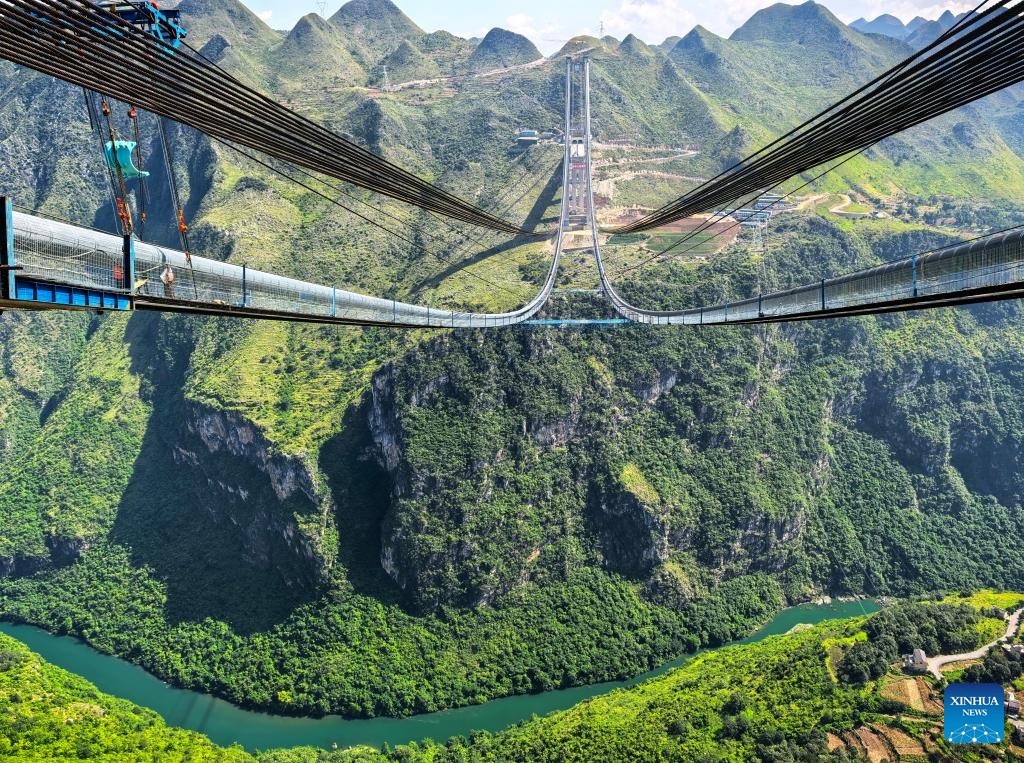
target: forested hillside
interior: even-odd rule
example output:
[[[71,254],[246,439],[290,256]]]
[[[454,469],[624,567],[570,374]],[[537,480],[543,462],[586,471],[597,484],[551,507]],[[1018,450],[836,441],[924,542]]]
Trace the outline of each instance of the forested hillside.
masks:
[[[430,332],[304,326],[165,316],[2,316],[0,330],[0,615],[83,637],[172,681],[276,712],[400,715],[640,673],[674,655],[743,635],[781,605],[827,594],[901,594],[947,587],[1024,585],[1020,380],[1024,372],[1019,305],[1007,303],[961,310],[758,329]],[[537,229],[551,228],[558,205],[561,150],[553,144],[515,151],[518,128],[559,129],[563,96],[562,61],[539,61],[522,40],[496,30],[478,44],[423,30],[386,0],[356,0],[328,20],[310,16],[284,36],[231,0],[185,0],[181,6],[194,43],[239,76],[456,193]],[[398,239],[182,126],[172,137],[196,252],[314,280],[437,305],[506,310],[535,291],[550,245],[449,229],[433,219],[355,191],[355,196],[400,218],[413,242]],[[642,143],[697,145],[688,172],[709,173],[910,52],[902,42],[849,30],[819,5],[761,11],[727,41],[699,29],[670,46],[652,47],[635,38],[575,41],[594,50],[594,110],[601,133]],[[760,277],[780,285],[811,280],[957,239],[955,229],[893,220],[850,222],[810,210],[779,218],[766,263],[744,241],[703,266],[662,264],[623,286],[633,299],[665,307],[749,295]],[[954,193],[980,226],[1024,191],[1018,105],[1011,93],[883,143],[825,185],[907,196]],[[19,204],[83,222],[110,224],[100,165],[79,92],[4,64],[0,69],[0,179]],[[154,162],[149,238],[175,244],[163,170]],[[144,150],[156,157],[153,120],[143,119]],[[380,90],[385,65],[393,88]]]

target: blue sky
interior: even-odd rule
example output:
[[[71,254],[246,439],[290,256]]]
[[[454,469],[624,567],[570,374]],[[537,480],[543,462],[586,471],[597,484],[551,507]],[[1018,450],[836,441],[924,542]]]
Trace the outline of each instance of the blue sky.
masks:
[[[482,3],[477,0],[394,0],[411,18],[427,31],[442,29],[467,37],[483,35],[490,28],[497,26],[525,34],[545,53],[555,52],[564,40],[578,34],[597,34],[603,23],[606,33],[621,38],[631,32],[649,42],[658,43],[669,35],[683,35],[698,23],[721,35],[728,35],[758,9],[771,4],[770,0],[648,0],[519,0],[511,3]],[[946,7],[956,12],[969,8],[968,2],[937,3],[932,0],[824,0],[824,4],[847,23],[862,15],[871,18],[887,11],[907,21],[917,15],[935,19]],[[320,0],[242,0],[276,29],[288,29],[305,13],[320,11]],[[330,15],[342,5],[342,0],[325,0],[325,15]]]

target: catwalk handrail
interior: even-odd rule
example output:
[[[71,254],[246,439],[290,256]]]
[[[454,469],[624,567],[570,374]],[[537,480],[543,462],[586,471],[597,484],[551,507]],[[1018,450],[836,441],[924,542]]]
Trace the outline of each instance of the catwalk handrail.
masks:
[[[562,248],[559,235],[547,277],[536,296],[520,308],[504,313],[482,313],[445,310],[367,295],[296,279],[194,255],[190,261],[182,251],[134,240],[131,281],[125,276],[125,238],[96,230],[20,212],[12,212],[14,255],[19,278],[36,279],[46,283],[79,288],[113,290],[130,297],[137,309],[181,311],[332,323],[376,324],[405,327],[439,327],[472,328],[518,324],[534,316],[547,301],[557,277]],[[566,124],[571,114],[571,80],[566,76]],[[560,215],[560,229],[565,225],[568,204],[563,194]],[[568,142],[563,163],[563,184],[568,181]]]
[[[634,306],[618,293],[608,277],[602,257],[593,201],[591,166],[591,135],[589,85],[589,60],[584,65],[584,135],[587,157],[587,194],[597,265],[603,290],[619,314],[634,322],[655,325],[701,325],[772,322],[876,313],[897,310],[932,307],[1022,296],[1024,292],[1024,230],[1010,231],[894,261],[852,273],[785,290],[711,306],[665,311],[647,310]]]
[[[190,260],[183,251],[132,240],[130,261],[125,259],[125,238],[107,233],[25,213],[12,211],[13,257],[19,277],[67,287],[113,291],[130,297],[136,309],[179,311],[330,323],[374,324],[403,327],[478,328],[519,324],[531,318],[547,302],[556,281],[562,250],[562,235],[557,236],[554,255],[546,278],[538,294],[519,309],[501,313],[482,313],[445,310],[348,291],[193,255]],[[567,128],[571,117],[571,63],[567,61],[565,118]],[[564,229],[568,213],[568,200],[563,192],[559,220],[559,234]],[[566,142],[563,160],[563,188],[568,182],[570,142]]]
[[[913,256],[852,273],[785,290],[716,305],[675,311],[654,311],[637,308],[619,296],[608,283],[606,292],[620,314],[636,322],[657,325],[681,324],[700,325],[771,322],[875,313],[901,309],[914,309],[1024,296],[1024,231],[1013,231],[919,255]]]
[[[134,242],[135,282],[120,290],[132,298],[137,309],[158,309],[287,318],[343,323],[381,324],[408,327],[485,327],[509,325],[529,319],[546,301],[554,282],[558,261],[558,251],[542,288],[530,302],[514,311],[499,313],[479,313],[445,310],[352,292],[193,255],[190,264],[182,251],[138,241]],[[50,283],[74,287],[111,289],[122,284],[123,237],[19,212],[13,212],[14,254],[19,277],[38,279]],[[168,269],[174,280],[168,282]]]

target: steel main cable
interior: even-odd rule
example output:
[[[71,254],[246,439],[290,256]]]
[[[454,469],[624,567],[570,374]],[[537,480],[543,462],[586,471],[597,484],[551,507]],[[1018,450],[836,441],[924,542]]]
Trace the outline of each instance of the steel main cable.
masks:
[[[315,174],[297,165],[293,165],[294,170],[299,174],[328,188],[352,200],[358,204],[379,214],[403,225],[411,227],[418,225],[417,221],[390,213],[385,209],[373,205],[339,185],[330,182]],[[289,180],[294,182],[293,178],[270,164],[261,162],[250,154],[227,141],[217,138],[210,138],[243,155],[254,160]],[[421,234],[444,245],[452,245],[452,240],[439,235],[420,230]],[[462,238],[462,242],[469,238],[462,230],[457,228],[446,218],[437,218]],[[526,170],[518,182],[509,184],[512,190],[530,175],[530,171]],[[491,207],[496,208],[500,200]],[[436,217],[432,212],[430,217]],[[561,162],[561,155],[557,161]],[[513,164],[519,161],[518,157]]]
[[[667,255],[729,215],[723,212],[715,213],[722,216],[718,220],[710,219],[670,246],[645,261],[619,269],[615,275],[620,275],[643,267],[650,263]],[[866,146],[854,153],[767,205],[766,210],[771,208],[862,154],[870,148]],[[967,13],[927,47],[933,48],[956,35],[962,27],[971,22],[988,0],[984,0]],[[911,59],[907,59],[880,77],[891,76],[905,67]],[[738,226],[743,221],[737,221],[723,230],[713,234],[710,238],[716,238],[723,235]],[[753,195],[755,199],[763,193],[778,189],[781,183]],[[679,255],[684,255],[694,250],[698,244],[683,251]],[[994,8],[1003,6],[1006,1],[998,3]],[[619,255],[611,260],[621,259],[623,255]]]
[[[892,76],[867,99],[847,107],[798,139],[782,144],[757,159],[757,153],[744,160],[748,165],[714,178],[660,211],[614,232],[633,232],[685,216],[762,187],[771,185],[843,153],[870,145],[879,139],[1019,81],[1024,75],[1018,63],[1022,23],[1017,13],[1020,5],[1002,12],[1004,1],[971,22],[973,29],[957,36],[956,40],[945,39],[948,48],[923,61],[906,61],[897,68],[900,76]],[[932,97],[928,102],[917,97],[926,95]],[[916,105],[911,110],[905,107],[908,102]],[[768,169],[757,169],[767,163]]]
[[[893,79],[894,75],[916,62],[911,57],[905,60],[892,69],[884,73],[841,101],[800,125],[748,157],[734,165],[716,177],[704,182],[689,194],[694,193],[725,176],[781,142],[804,127],[819,119],[874,84]],[[969,20],[969,13],[949,30],[928,46],[915,55],[919,55],[945,42],[958,31],[960,25]],[[1002,0],[985,13],[993,12],[1002,6],[1006,4],[1007,0]],[[985,2],[981,2],[971,13],[975,13]],[[669,210],[674,205],[667,205],[663,210]],[[839,115],[850,110],[847,106]],[[685,196],[674,204],[686,198]]]
[[[508,203],[503,209],[503,214],[507,214],[513,207],[525,198],[542,182],[551,177],[540,172],[534,182],[515,198]],[[485,231],[475,239],[470,240],[468,237],[458,244],[458,248],[453,252],[453,256],[457,255],[460,249],[464,251],[481,243],[483,239],[490,235],[490,232]],[[422,279],[410,288],[410,293],[416,293],[417,290],[426,283],[426,279]],[[562,157],[559,157],[559,161],[552,167],[552,174],[562,162]],[[505,199],[511,190],[514,190],[515,186],[510,186],[510,190],[500,198]],[[517,239],[512,239],[507,243],[512,243]]]
[[[628,265],[617,270],[613,275],[621,275],[641,268],[667,255],[712,225],[731,216],[725,213],[718,221],[710,222],[703,228],[699,226],[677,242],[642,262]],[[796,193],[824,177],[848,162],[861,155],[869,149],[864,148],[825,170],[782,196],[765,207],[767,209],[776,205]],[[708,240],[716,238],[743,224],[743,221],[736,221],[725,229],[715,233],[708,239],[680,252],[676,256],[682,256],[690,252]],[[606,264],[610,261],[621,260],[623,255],[605,259]],[[752,198],[756,199],[762,193],[758,193]]]
[[[776,170],[774,176],[764,177],[759,177],[753,182],[748,182],[745,187],[733,187],[713,198],[703,200],[703,204],[693,204],[690,208],[674,214],[663,220],[680,218],[696,211],[725,202],[743,192],[749,192],[754,189],[766,186],[786,178],[789,174],[799,172],[802,166],[808,162],[805,158],[799,165],[791,165],[781,172]],[[1005,78],[992,82],[989,92],[1020,80],[1021,70],[1017,67],[1012,67],[1010,78]],[[920,117],[916,115],[900,124],[890,125],[889,130],[920,122]],[[870,143],[879,137],[884,137],[884,132],[879,134],[871,135],[868,140],[862,140],[861,143]],[[985,94],[974,91],[969,98],[975,98]],[[942,108],[950,108],[961,104],[955,103],[949,103]],[[813,157],[812,162],[823,157],[819,155]],[[644,224],[638,222],[637,227],[644,228]],[[842,143],[843,148],[847,147]]]
[[[221,67],[219,64],[203,54],[201,50],[197,50],[185,41],[180,41],[194,54],[211,66],[222,72],[226,76],[231,77],[232,75]],[[320,182],[340,192],[345,193],[339,187],[326,182],[321,178],[314,175],[303,168],[299,167],[301,173],[316,179]],[[551,237],[554,234],[549,234],[529,232],[525,232],[526,235]],[[450,227],[452,227],[450,221],[442,216],[442,221]],[[366,204],[350,194],[345,194],[362,204]],[[136,0],[127,0],[130,4],[137,5]],[[491,212],[484,208],[480,208],[486,213],[490,214]],[[269,100],[265,95],[257,93],[263,98]],[[425,210],[430,213],[436,215],[437,213],[430,210]],[[488,92],[493,92],[493,88],[486,88]],[[382,157],[377,157],[386,162],[388,161]],[[509,232],[507,231],[498,231],[501,232]],[[485,89],[481,86],[481,90]]]
[[[194,54],[203,60],[210,66],[215,68],[227,77],[231,77],[230,73],[226,71],[215,62],[210,59],[201,52],[193,48],[185,41],[185,46]],[[381,157],[378,157],[370,152],[364,152],[369,156],[380,160],[400,171],[405,173],[405,171],[389,162]],[[258,96],[274,106],[280,106],[263,94],[257,93]],[[360,151],[366,151],[360,147],[356,146]],[[486,212],[485,210],[479,210]]]
[[[490,215],[276,103],[224,73],[154,39],[85,0],[5,0],[0,6],[5,58],[54,76],[92,88],[186,123],[206,133],[233,140],[289,162],[302,165],[411,204],[465,222],[519,235],[532,234]]]
[[[226,142],[211,136],[212,139],[236,151],[250,160],[278,174],[293,183],[354,215],[360,219],[416,248],[446,264],[454,264],[451,259],[455,253],[446,257],[428,248],[412,239],[385,226],[360,213],[300,180],[274,167],[270,164],[253,155]],[[466,270],[467,274],[494,288],[504,291],[518,299],[522,296],[474,272]]]
[[[220,72],[226,77],[234,79],[233,76],[217,63],[205,55],[201,50],[197,50],[190,45],[187,41],[180,41],[195,55]],[[381,161],[401,172],[405,173],[406,171],[382,157],[365,150],[353,143],[352,146],[361,151],[371,158]],[[272,100],[267,96],[257,91],[253,91],[262,99],[271,104],[285,109],[294,114],[293,112],[277,102]],[[531,232],[521,231],[521,234],[532,235],[538,235]],[[480,211],[489,214],[485,209],[476,208]],[[129,3],[135,4],[134,0],[128,0]],[[303,116],[299,118],[305,119]],[[459,199],[460,203],[463,200]]]
[[[158,88],[157,88],[158,90],[160,89]],[[80,52],[81,52],[81,51],[80,50]],[[84,55],[84,54],[83,53],[83,55]]]
[[[678,241],[645,261],[620,269],[617,275],[640,268],[653,261],[665,256],[714,225],[730,216],[732,212],[728,210],[721,210]],[[764,209],[769,209],[837,169],[866,151],[865,147],[851,155],[767,205]],[[948,30],[927,47],[934,47],[955,34],[989,0],[983,0],[972,11],[968,12]],[[760,191],[738,207],[742,207],[764,194],[779,188],[780,184]],[[713,234],[710,238],[716,238],[723,235],[743,223],[738,220],[726,228]],[[890,76],[905,67],[910,59],[907,59],[875,80]],[[691,251],[696,247],[690,247],[679,254],[683,255]],[[622,255],[618,255],[610,260],[622,259]],[[770,146],[779,142],[781,138],[773,142]],[[759,151],[763,151],[768,147],[764,147]],[[861,90],[869,86],[865,85]],[[847,96],[847,100],[852,96]]]
[[[442,240],[436,236],[424,234],[443,245],[456,247],[450,255],[445,256],[408,237],[371,219],[265,161],[240,148],[220,139],[211,138],[241,155],[306,190],[307,190],[378,228],[398,238],[406,243],[445,264],[454,264],[454,259],[458,254],[459,248],[470,238],[466,235],[458,241],[450,240]],[[311,179],[343,194],[375,211],[407,225],[410,222],[380,210],[337,187],[307,172],[303,172]],[[512,203],[517,203],[547,177],[549,173],[540,173],[537,180]],[[465,247],[478,243],[488,235],[497,235],[496,231],[487,231]],[[472,275],[497,288],[504,288],[492,283],[474,273]],[[513,183],[505,196],[518,186]],[[531,173],[528,169],[524,174],[522,181]],[[552,172],[556,165],[561,163],[561,156],[552,168]],[[503,214],[508,212],[512,205],[503,209]],[[500,197],[495,203],[500,203],[504,197]]]

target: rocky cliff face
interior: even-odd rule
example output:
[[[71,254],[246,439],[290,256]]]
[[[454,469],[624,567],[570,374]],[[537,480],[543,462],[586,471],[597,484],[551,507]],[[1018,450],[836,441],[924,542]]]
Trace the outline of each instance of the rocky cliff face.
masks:
[[[618,490],[608,493],[599,493],[589,507],[588,513],[599,534],[604,566],[634,577],[643,577],[656,566],[667,561],[674,552],[687,548],[692,535],[690,528],[673,526],[671,511],[657,504],[651,504],[628,490]]]
[[[775,502],[771,509],[746,502],[723,508],[730,486],[713,483],[689,462],[701,448],[720,450],[723,461],[735,459],[736,442],[762,412],[762,385],[774,389],[785,370],[766,366],[762,381],[733,385],[728,400],[694,399],[694,381],[705,371],[688,360],[685,348],[659,348],[664,355],[653,368],[637,369],[628,362],[606,363],[545,334],[479,338],[468,334],[439,338],[404,361],[381,370],[373,379],[365,413],[377,461],[392,479],[391,502],[381,527],[381,565],[419,611],[431,611],[442,604],[480,606],[537,577],[561,576],[579,564],[595,564],[636,579],[647,579],[678,554],[694,554],[721,580],[753,571],[781,572],[791,563],[789,550],[801,545],[807,521],[806,501]],[[678,452],[645,453],[644,431],[648,427],[682,433]],[[800,485],[804,497],[822,489],[821,473]],[[814,450],[805,472],[812,475],[822,452]],[[824,406],[819,411],[819,431],[832,411]],[[660,469],[686,472],[666,481]],[[622,349],[602,348],[610,358]],[[683,491],[679,482],[696,481]]]
[[[137,483],[131,483],[120,506],[110,507],[114,539],[135,546],[135,535],[120,531],[129,519],[123,512],[134,513],[153,503],[152,490],[171,491],[191,509],[199,508],[210,523],[225,530],[244,554],[237,562],[263,570],[273,570],[292,588],[311,589],[325,582],[337,553],[323,543],[324,528],[333,512],[332,503],[319,492],[312,467],[302,459],[277,453],[258,427],[237,413],[213,409],[194,402],[183,402],[178,407],[177,427],[159,433],[158,444],[144,449],[141,458],[149,460]],[[81,536],[67,535],[56,528],[43,534],[41,554],[0,556],[0,576],[21,576],[50,566],[60,567],[72,564],[103,538],[95,532]]]
[[[182,429],[172,447],[174,461],[191,479],[200,482],[203,508],[214,522],[232,528],[245,550],[245,562],[264,569],[274,565],[291,586],[313,587],[325,581],[336,555],[322,546],[321,527],[333,510],[329,500],[320,495],[311,465],[299,458],[275,452],[272,445],[254,424],[235,412],[212,409],[191,401],[185,405]]]
[[[927,349],[915,345],[901,326],[887,334],[850,321],[823,328],[792,327],[768,332],[669,333],[644,338],[642,354],[629,332],[564,338],[556,334],[453,335],[439,338],[375,375],[365,412],[377,462],[391,479],[391,501],[381,528],[381,564],[417,611],[430,612],[442,605],[481,606],[529,582],[562,577],[577,567],[595,565],[645,583],[645,591],[686,590],[688,596],[739,575],[765,571],[783,582],[793,600],[824,593],[886,593],[894,580],[926,579],[935,566],[906,556],[903,547],[939,514],[973,523],[987,493],[1009,506],[1020,496],[1017,429],[1008,425],[1007,412],[1016,410],[1005,375],[1020,365],[1015,350],[965,346],[966,327]],[[827,362],[821,350],[839,340],[850,357]],[[681,584],[673,571],[686,558],[698,569]],[[935,534],[936,547],[956,543],[952,530]],[[976,320],[960,313],[934,318],[938,322]],[[836,363],[825,375],[822,363]]]

